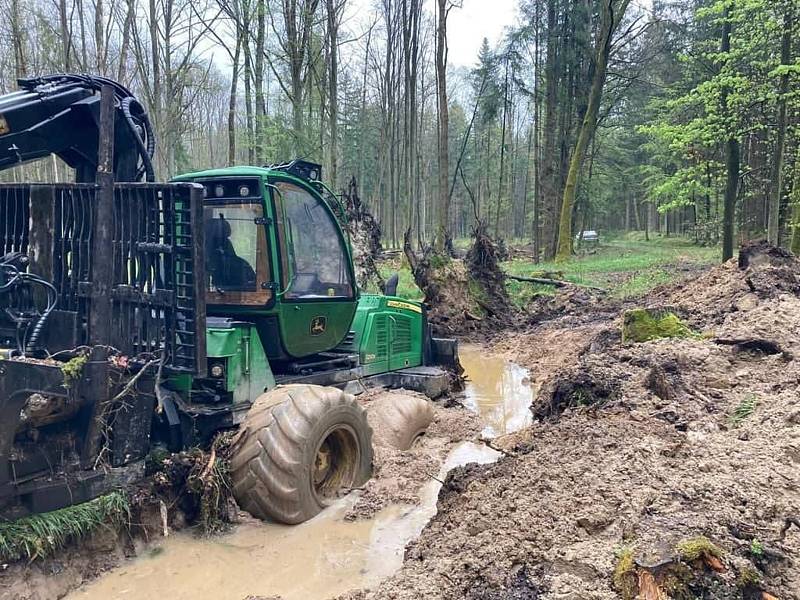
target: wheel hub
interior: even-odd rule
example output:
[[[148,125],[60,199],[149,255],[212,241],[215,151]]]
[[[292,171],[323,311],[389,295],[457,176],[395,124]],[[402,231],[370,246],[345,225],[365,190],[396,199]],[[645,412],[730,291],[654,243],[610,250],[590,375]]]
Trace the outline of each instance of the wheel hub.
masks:
[[[326,439],[325,441],[321,446],[317,453],[315,460],[314,479],[314,484],[318,486],[325,480],[329,473],[331,468],[331,452]]]

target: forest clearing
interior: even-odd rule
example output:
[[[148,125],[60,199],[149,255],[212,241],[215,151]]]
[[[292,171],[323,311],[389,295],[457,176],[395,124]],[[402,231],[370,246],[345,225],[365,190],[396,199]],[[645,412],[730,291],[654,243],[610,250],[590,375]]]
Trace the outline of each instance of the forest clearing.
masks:
[[[0,600],[151,600],[411,600],[800,600],[800,93],[800,0],[0,0]]]

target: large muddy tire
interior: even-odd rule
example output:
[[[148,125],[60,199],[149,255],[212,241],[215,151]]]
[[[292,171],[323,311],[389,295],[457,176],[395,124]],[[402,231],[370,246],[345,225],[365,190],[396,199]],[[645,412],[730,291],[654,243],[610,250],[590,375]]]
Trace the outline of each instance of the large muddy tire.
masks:
[[[389,445],[402,451],[410,449],[416,440],[426,432],[434,417],[434,410],[430,401],[420,396],[397,393],[390,393],[369,404],[368,411],[370,423],[375,431],[376,442]]]
[[[251,407],[233,443],[230,463],[234,497],[240,506],[255,517],[291,524],[301,523],[313,517],[344,492],[364,484],[371,476],[373,454],[371,441],[372,435],[364,410],[353,397],[336,388],[311,385],[288,385],[278,387],[260,396]]]

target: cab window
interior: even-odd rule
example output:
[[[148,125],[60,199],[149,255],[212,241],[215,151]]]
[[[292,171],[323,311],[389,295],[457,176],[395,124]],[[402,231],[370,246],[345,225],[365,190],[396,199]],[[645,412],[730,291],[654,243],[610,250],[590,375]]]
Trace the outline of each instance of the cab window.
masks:
[[[271,292],[265,285],[269,280],[265,228],[263,222],[263,208],[261,203],[205,203],[204,208],[205,244],[205,256],[207,276],[207,302],[214,304],[264,304],[269,300]]]
[[[276,201],[279,205],[279,231],[283,252],[285,299],[354,298],[354,288],[351,277],[347,250],[339,230],[330,213],[320,200],[305,190],[291,183],[281,182],[276,184]]]

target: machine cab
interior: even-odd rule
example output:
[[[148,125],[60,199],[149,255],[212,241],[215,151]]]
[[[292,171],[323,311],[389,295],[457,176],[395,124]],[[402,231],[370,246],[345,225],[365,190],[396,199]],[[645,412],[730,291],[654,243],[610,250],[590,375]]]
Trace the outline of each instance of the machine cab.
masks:
[[[183,176],[204,186],[205,261],[208,315],[231,317],[255,323],[268,357],[273,360],[300,358],[335,348],[347,335],[356,309],[357,293],[348,243],[329,205],[308,181],[281,170],[253,168],[232,168]]]

